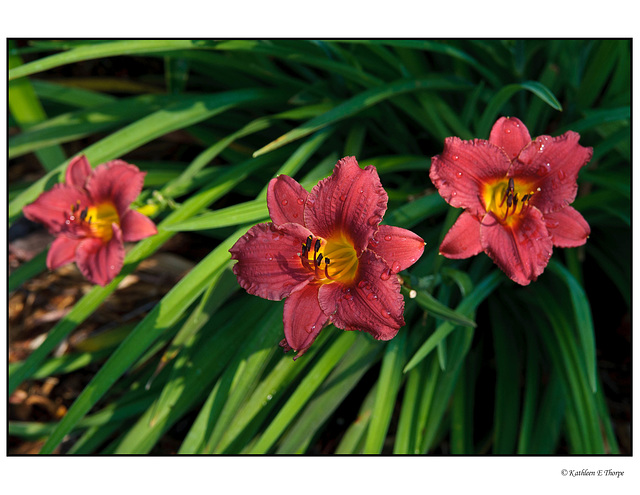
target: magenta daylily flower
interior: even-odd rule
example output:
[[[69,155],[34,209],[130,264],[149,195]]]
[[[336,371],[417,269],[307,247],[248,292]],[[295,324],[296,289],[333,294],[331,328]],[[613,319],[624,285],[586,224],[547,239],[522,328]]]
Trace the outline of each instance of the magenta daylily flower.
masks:
[[[158,233],[155,224],[146,216],[129,208],[131,202],[135,200],[142,190],[145,174],[136,167],[121,160],[116,160],[100,165],[93,171],[84,155],[71,159],[66,172],[65,183],[56,184],[52,189],[41,194],[34,203],[24,207],[23,212],[28,219],[44,224],[56,238],[50,247],[47,257],[47,266],[51,271],[74,260],[84,276],[93,283],[105,286],[121,271],[124,258],[124,241],[136,241]]]
[[[380,224],[387,207],[388,197],[381,184],[375,167],[371,166],[361,169],[354,157],[346,157],[337,163],[331,176],[319,182],[310,193],[291,177],[283,175],[271,180],[268,187],[267,202],[272,222],[255,225],[230,249],[232,259],[239,261],[232,267],[240,285],[251,294],[271,300],[285,299],[283,319],[285,339],[279,343],[286,351],[294,349],[300,357],[310,347],[324,326],[331,322],[340,329],[366,331],[379,341],[392,339],[404,323],[403,315],[404,303],[396,273],[409,267],[423,254],[425,242],[410,230]]]
[[[467,258],[484,251],[513,281],[526,286],[543,272],[552,254],[553,247],[576,247],[584,244],[590,233],[590,227],[579,212],[570,206],[576,197],[578,172],[592,157],[592,149],[578,145],[580,135],[570,130],[560,137],[540,136],[532,140],[526,126],[519,119],[502,117],[494,124],[488,141],[479,139],[464,141],[456,137],[446,138],[443,153],[432,158],[430,177],[440,194],[450,205],[465,209],[445,237],[440,247],[440,253],[449,258],[458,259]]]

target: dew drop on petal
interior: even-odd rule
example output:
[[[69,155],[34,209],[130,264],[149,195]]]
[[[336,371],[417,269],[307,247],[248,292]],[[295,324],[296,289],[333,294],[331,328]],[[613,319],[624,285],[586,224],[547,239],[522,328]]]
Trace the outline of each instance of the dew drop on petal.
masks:
[[[399,262],[397,261],[395,261],[392,266],[392,270],[394,273],[398,273],[401,269],[401,266]]]
[[[511,129],[507,128],[505,128],[505,133],[509,134],[511,133]]]
[[[298,198],[297,201],[297,202],[299,205],[303,205],[304,204],[304,200],[302,198]]]
[[[283,199],[281,202],[281,203],[283,206],[287,206],[288,205],[288,201],[287,199]]]
[[[386,240],[384,241],[390,241],[392,240],[392,236],[390,235],[385,235],[384,239]]]
[[[458,160],[459,158],[459,156],[458,155],[454,155],[453,158],[453,160]]]
[[[382,311],[381,309],[381,315],[386,318],[389,318],[391,316],[391,312],[387,310],[383,309]]]
[[[457,171],[456,174],[456,178],[461,178],[463,175],[464,174],[460,171]]]
[[[384,281],[389,280],[390,276],[390,271],[387,269],[386,269],[381,273],[380,278],[380,279]]]
[[[347,293],[343,295],[343,297],[345,300],[349,300],[349,301],[353,299],[353,295],[349,293]]]
[[[367,296],[366,296],[368,300],[373,300],[377,299],[377,295],[375,293],[372,292],[368,293]]]
[[[358,283],[358,287],[361,289],[365,288],[366,284],[367,285],[366,281],[362,280]]]
[[[559,170],[557,175],[560,180],[561,180],[565,179],[566,175],[566,174],[563,170]]]
[[[343,194],[340,196],[340,200],[343,201],[347,200],[346,199],[346,195],[344,194]]]

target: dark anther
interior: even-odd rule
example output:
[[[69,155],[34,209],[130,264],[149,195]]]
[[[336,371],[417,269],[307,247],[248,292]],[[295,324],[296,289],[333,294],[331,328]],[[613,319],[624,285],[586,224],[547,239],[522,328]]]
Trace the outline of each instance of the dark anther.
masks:
[[[307,240],[306,238],[306,242],[305,249],[307,253],[310,249],[312,240],[312,236],[308,236]]]
[[[329,265],[330,263],[330,259],[326,257],[324,259],[326,265]]]
[[[318,256],[318,257],[316,261],[316,265],[320,266],[323,256],[321,252]]]
[[[80,218],[84,221],[87,215],[89,209],[85,208],[80,212]]]
[[[321,241],[318,239],[317,239],[314,246],[314,252],[320,251],[319,250],[321,246]]]
[[[514,182],[513,178],[510,178],[508,184],[508,189],[510,193],[513,193],[514,189]]]

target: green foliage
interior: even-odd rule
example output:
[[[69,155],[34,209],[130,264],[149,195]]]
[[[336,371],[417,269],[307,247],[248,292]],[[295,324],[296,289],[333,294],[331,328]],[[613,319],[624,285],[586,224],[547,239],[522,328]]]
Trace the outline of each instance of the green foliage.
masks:
[[[255,40],[191,41],[187,40],[35,41],[28,46],[9,44],[9,120],[16,128],[7,145],[11,165],[34,155],[41,166],[40,178],[9,183],[9,225],[20,220],[22,208],[62,178],[72,152],[82,151],[94,165],[135,152],[149,159],[135,163],[147,172],[145,189],[137,202],[153,209],[159,233],[132,246],[122,271],[108,287],[94,287],[77,302],[27,358],[9,366],[9,393],[36,381],[81,370],[99,369],[58,423],[9,421],[10,436],[45,440],[42,453],[52,453],[68,435],[75,440],[65,447],[69,453],[151,453],[179,422],[184,425],[178,453],[494,453],[498,454],[619,453],[598,363],[599,339],[606,339],[594,314],[604,296],[615,298],[624,312],[630,309],[630,41],[626,40],[365,40],[351,41]],[[390,343],[374,341],[369,335],[327,327],[307,353],[295,362],[277,346],[282,336],[282,303],[260,300],[242,291],[233,277],[228,249],[251,225],[268,220],[266,185],[276,174],[292,175],[308,189],[330,173],[336,160],[348,154],[376,167],[390,199],[384,223],[412,229],[427,241],[424,257],[403,275],[406,325]],[[486,139],[494,121],[501,115],[519,116],[533,136],[574,130],[581,133],[581,144],[594,148],[594,158],[579,176],[579,195],[574,204],[589,223],[593,234],[583,248],[556,251],[544,274],[528,287],[516,286],[483,254],[468,260],[448,260],[437,254],[439,244],[458,214],[441,199],[428,178],[430,157],[441,152],[445,136]],[[80,353],[51,356],[53,350],[87,321],[126,277],[179,232],[198,233],[210,241],[210,251],[137,323],[119,328],[117,337]],[[73,71],[87,63],[134,64],[140,61],[164,69],[122,82],[123,91],[93,88]],[[46,270],[44,252],[10,274],[9,291],[15,291]],[[185,142],[173,156],[160,156],[150,145],[172,132],[180,132]]]

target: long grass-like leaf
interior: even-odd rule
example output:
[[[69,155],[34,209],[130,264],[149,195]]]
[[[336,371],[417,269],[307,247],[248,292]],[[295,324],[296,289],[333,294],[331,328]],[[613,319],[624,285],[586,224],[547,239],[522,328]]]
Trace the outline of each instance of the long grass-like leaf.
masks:
[[[476,286],[472,292],[457,306],[456,313],[468,314],[474,311],[478,304],[491,294],[501,281],[501,273],[496,270]],[[438,344],[444,338],[456,328],[457,326],[447,321],[438,326],[437,330],[431,335],[413,355],[407,364],[404,369],[405,374],[410,370],[432,351]]]
[[[384,100],[407,92],[425,89],[458,90],[468,88],[466,84],[441,78],[400,80],[368,90],[340,104],[329,111],[305,123],[299,127],[281,136],[276,140],[264,146],[253,154],[258,156],[278,148],[288,143],[310,134],[315,131],[333,123],[342,120],[378,103]]]

